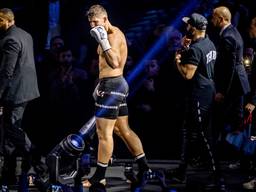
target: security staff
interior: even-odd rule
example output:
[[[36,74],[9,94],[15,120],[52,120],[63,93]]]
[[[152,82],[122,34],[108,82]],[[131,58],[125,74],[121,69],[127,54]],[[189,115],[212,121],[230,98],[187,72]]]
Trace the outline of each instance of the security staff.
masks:
[[[205,17],[197,13],[193,13],[190,17],[185,17],[182,19],[187,25],[187,31],[182,43],[183,45],[183,49],[177,53],[175,58],[177,69],[185,80],[187,80],[186,92],[184,125],[182,129],[181,163],[177,169],[173,170],[169,170],[167,175],[181,182],[185,182],[186,175],[185,177],[188,161],[189,153],[198,151],[194,147],[204,146],[210,159],[212,170],[214,173],[214,183],[216,187],[220,188],[220,175],[215,156],[213,151],[212,132],[210,125],[212,105],[214,100],[215,91],[215,87],[213,79],[214,73],[214,67],[217,55],[216,54],[216,49],[213,43],[206,34],[206,30],[208,22]],[[197,145],[202,141],[204,145]]]

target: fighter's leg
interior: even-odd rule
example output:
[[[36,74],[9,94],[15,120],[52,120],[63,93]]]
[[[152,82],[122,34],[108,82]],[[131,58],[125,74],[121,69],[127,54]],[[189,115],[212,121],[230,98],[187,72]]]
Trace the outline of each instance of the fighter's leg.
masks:
[[[83,182],[83,186],[86,187],[90,187],[91,185],[92,184],[101,183],[105,185],[106,181],[105,180],[105,176],[106,170],[108,166],[108,163],[112,155],[113,151],[113,133],[114,125],[116,120],[112,119],[100,118],[96,118],[96,128],[98,139],[98,145],[97,164],[96,171],[90,179]]]
[[[128,116],[119,116],[117,119],[114,130],[117,135],[122,139],[133,156],[135,160],[138,165],[138,170],[137,177],[133,177],[129,178],[133,183],[135,188],[138,186],[142,186],[144,182],[144,175],[149,171],[150,171],[146,157],[144,152],[142,143],[140,139],[136,133],[129,127],[128,120]]]
[[[99,143],[98,146],[98,162],[105,163],[103,164],[108,164],[113,152],[113,135],[114,125],[116,121],[117,120],[112,119],[98,118],[96,118],[96,129]]]
[[[115,124],[115,133],[122,139],[133,156],[135,157],[141,154],[144,154],[144,152],[142,144],[140,139],[136,133],[129,127],[128,120],[128,116],[119,116]]]

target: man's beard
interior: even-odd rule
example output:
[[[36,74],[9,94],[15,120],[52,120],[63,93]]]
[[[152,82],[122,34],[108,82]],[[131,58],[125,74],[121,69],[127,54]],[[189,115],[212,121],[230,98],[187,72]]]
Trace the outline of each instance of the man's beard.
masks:
[[[187,29],[185,36],[189,39],[193,39],[193,35],[194,37],[193,32],[190,28],[188,31]]]

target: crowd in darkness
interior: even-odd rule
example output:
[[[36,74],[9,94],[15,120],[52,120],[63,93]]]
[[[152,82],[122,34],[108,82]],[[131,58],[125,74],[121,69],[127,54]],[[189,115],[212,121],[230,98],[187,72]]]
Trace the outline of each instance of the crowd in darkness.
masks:
[[[94,104],[92,93],[97,80],[97,65],[96,44],[89,34],[90,29],[85,13],[89,6],[96,1],[74,0],[60,0],[59,9],[59,27],[54,35],[49,36],[49,3],[59,0],[28,0],[24,1],[6,0],[1,0],[0,7],[12,8],[16,16],[16,24],[31,33],[34,40],[35,56],[39,86],[41,97],[35,100],[28,106],[23,123],[26,130],[35,146],[45,155],[68,134],[77,132],[81,127],[94,113]],[[143,61],[143,69],[130,84],[130,94],[128,100],[131,125],[142,139],[148,158],[161,159],[168,159],[177,158],[179,153],[179,146],[175,143],[179,143],[179,129],[182,125],[183,103],[183,85],[184,81],[176,70],[173,62],[174,54],[179,48],[184,29],[176,26],[170,26],[170,21],[174,21],[176,16],[190,1],[172,1],[168,3],[159,0],[141,1],[102,1],[97,2],[105,6],[113,23],[126,31],[150,10],[162,10],[166,15],[165,19],[150,23],[152,30],[141,29],[143,34],[139,38],[135,36],[127,38],[129,50],[124,76],[128,77],[159,38],[164,39],[164,42],[155,55]],[[216,1],[198,0],[198,5],[191,11],[201,13],[209,19],[214,6],[222,4],[228,6],[232,12],[233,18],[232,22],[238,29],[244,38],[245,46],[250,45],[247,41],[247,29],[252,18],[256,16],[252,9],[256,6],[253,0],[241,1]],[[119,158],[129,158],[121,143],[115,147]],[[207,31],[214,42],[215,38],[210,24]],[[160,148],[168,146],[163,155]],[[137,35],[142,32],[136,31]]]

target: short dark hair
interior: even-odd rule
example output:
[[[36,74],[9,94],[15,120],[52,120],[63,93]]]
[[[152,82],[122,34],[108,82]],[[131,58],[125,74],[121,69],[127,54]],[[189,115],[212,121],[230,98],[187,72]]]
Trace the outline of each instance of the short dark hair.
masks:
[[[53,37],[50,39],[50,47],[52,47],[55,40],[57,39],[61,39],[63,42],[64,44],[64,40],[62,36],[61,35],[57,35]]]

